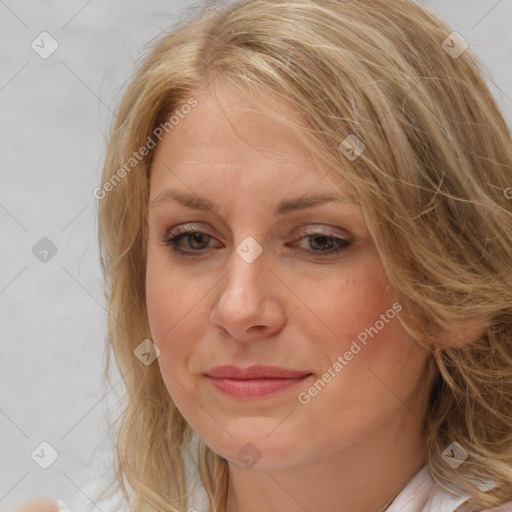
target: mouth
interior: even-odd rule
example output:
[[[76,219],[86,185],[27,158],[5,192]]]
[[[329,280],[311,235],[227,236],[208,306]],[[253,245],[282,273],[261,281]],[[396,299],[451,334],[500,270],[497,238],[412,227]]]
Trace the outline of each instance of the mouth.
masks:
[[[234,366],[220,366],[208,371],[204,374],[217,389],[226,394],[236,398],[257,398],[284,391],[300,383],[312,375],[312,373],[307,371],[294,370],[270,366],[253,366],[246,368],[241,368]]]

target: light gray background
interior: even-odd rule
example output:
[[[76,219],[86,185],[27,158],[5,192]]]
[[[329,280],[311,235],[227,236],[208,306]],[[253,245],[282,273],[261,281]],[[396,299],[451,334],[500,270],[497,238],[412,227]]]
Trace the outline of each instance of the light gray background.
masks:
[[[97,202],[91,192],[99,184],[108,129],[124,86],[152,41],[197,3],[174,0],[109,0],[0,0],[0,201],[0,426],[0,510],[11,510],[30,496],[46,495],[64,499],[73,511],[100,510],[88,498],[94,498],[94,489],[104,483],[109,464],[104,412],[112,409],[124,388],[117,373],[112,376],[113,390],[102,384],[106,316],[96,238]],[[511,127],[512,121],[512,0],[438,0],[426,2],[469,42],[472,50],[480,57],[489,75],[488,81]],[[48,469],[39,468],[30,455],[42,441],[50,442],[60,456]],[[30,47],[33,40],[43,31],[51,33],[60,47],[45,60]],[[32,248],[42,237],[50,238],[58,252],[45,264],[32,253]],[[104,512],[109,506],[99,505]]]

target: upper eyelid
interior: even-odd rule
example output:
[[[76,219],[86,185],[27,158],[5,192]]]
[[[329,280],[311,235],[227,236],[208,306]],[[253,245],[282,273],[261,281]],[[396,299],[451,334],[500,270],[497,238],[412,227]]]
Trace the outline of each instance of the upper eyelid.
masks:
[[[324,236],[328,238],[336,239],[348,242],[352,245],[358,241],[354,235],[341,228],[330,227],[323,225],[318,225],[314,224],[306,224],[293,230],[292,240],[288,240],[287,243],[297,243],[304,239],[310,238],[316,236]],[[218,237],[195,223],[184,223],[176,226],[166,231],[164,238],[166,240],[180,238],[180,240],[187,239],[187,235],[191,235],[197,232],[209,236],[218,243],[223,243]],[[186,228],[182,230],[178,229],[181,227]],[[338,232],[332,231],[337,229]]]
[[[312,232],[309,234],[323,234],[327,236],[352,237],[352,233],[341,227],[325,225],[325,223],[315,222],[309,222],[307,223],[303,223],[293,229],[294,233],[300,230],[302,231],[306,230]],[[178,230],[174,235],[185,234],[190,231],[195,232],[200,232],[215,237],[219,236],[210,233],[210,230],[219,233],[215,228],[206,228],[196,222],[192,222],[179,224],[166,230],[169,235],[176,230]],[[178,229],[183,227],[183,230]],[[329,231],[324,233],[323,231]]]

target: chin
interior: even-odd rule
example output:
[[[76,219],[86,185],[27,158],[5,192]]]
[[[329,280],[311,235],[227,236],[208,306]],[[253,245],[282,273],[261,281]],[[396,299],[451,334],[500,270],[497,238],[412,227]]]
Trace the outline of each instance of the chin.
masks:
[[[276,422],[267,418],[259,418],[255,425],[256,418],[247,418],[246,420],[237,422],[236,429],[232,422],[220,437],[213,438],[209,429],[202,436],[202,429],[195,429],[198,434],[213,451],[230,462],[238,465],[260,469],[283,469],[301,461],[305,456],[299,451],[305,448],[305,443],[300,439],[294,439],[292,433],[284,430],[278,434],[276,428]]]

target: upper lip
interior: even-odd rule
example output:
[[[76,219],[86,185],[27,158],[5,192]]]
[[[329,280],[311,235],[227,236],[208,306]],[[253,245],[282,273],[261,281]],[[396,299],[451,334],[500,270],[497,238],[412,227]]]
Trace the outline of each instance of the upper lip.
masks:
[[[304,377],[311,374],[311,372],[305,371],[282,368],[273,366],[255,365],[244,368],[242,368],[232,365],[228,365],[226,366],[219,366],[207,371],[205,375],[215,378],[220,378],[241,380],[260,379],[288,379]]]

